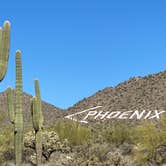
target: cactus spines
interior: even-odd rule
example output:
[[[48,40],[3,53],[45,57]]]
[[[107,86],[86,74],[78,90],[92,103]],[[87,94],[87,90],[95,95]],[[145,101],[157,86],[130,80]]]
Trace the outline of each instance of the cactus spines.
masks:
[[[32,117],[33,127],[35,131],[35,136],[36,152],[36,162],[37,166],[40,166],[42,162],[42,135],[43,123],[42,106],[40,93],[39,84],[38,80],[35,80],[35,90],[36,96],[32,98],[31,103],[31,111]]]
[[[8,108],[10,120],[14,125],[14,134],[15,158],[15,164],[16,166],[20,166],[22,165],[22,161],[23,143],[23,121],[22,104],[22,68],[21,57],[21,53],[18,49],[18,51],[16,51],[16,88],[15,93],[16,93],[15,110],[14,108],[12,94],[12,89],[10,88],[8,88],[7,93],[8,104]]]
[[[2,29],[0,26],[0,81],[2,81],[6,73],[8,64],[9,53],[10,41],[10,23],[9,21],[5,21]]]

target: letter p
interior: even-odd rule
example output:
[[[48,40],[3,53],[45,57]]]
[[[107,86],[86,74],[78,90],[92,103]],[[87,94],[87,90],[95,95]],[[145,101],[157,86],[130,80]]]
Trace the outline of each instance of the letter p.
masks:
[[[89,111],[87,115],[85,116],[81,122],[88,123],[86,120],[87,118],[91,116],[95,116],[97,113],[97,111]]]

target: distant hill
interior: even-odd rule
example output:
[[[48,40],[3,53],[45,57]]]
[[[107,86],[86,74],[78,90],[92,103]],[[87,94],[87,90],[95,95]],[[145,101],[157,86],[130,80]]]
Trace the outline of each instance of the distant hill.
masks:
[[[53,124],[55,123],[57,118],[62,117],[63,110],[60,109],[52,105],[45,102],[42,102],[42,110],[43,112],[45,125]],[[30,100],[32,97],[32,96],[26,93],[23,93],[23,111],[25,123],[25,128],[30,126],[32,125],[31,121],[32,123],[30,108]],[[0,108],[1,116],[3,116],[3,124],[2,122],[1,126],[3,125],[7,126],[6,125],[10,124],[9,122],[7,106],[7,96],[6,91],[1,93],[0,94]]]

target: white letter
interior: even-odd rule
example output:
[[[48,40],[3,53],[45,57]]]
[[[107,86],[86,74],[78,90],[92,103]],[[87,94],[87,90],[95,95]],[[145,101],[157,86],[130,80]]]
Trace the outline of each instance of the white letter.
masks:
[[[153,111],[149,111],[145,117],[143,118],[146,119],[149,117],[152,112]]]
[[[105,118],[112,119],[112,118],[115,118],[120,115],[119,114],[121,114],[121,112],[120,111],[112,112]],[[115,115],[114,114],[115,114]],[[114,115],[114,116],[113,115]]]
[[[134,115],[135,117],[135,114],[137,119],[141,119],[143,115],[146,111],[144,109],[140,114],[138,110],[136,110],[130,117],[129,119],[133,119]]]
[[[134,112],[132,111],[128,111],[124,112],[117,118],[122,119],[127,119],[130,112]]]
[[[101,116],[100,120],[101,119],[103,119],[111,112],[105,112],[103,115],[102,112],[104,111],[100,111],[95,117],[94,119],[96,119]]]
[[[159,115],[165,112],[166,112],[166,111],[164,111],[158,112],[156,109],[155,111],[155,115],[149,118],[150,119],[151,119],[155,118],[160,119],[160,116]]]
[[[89,111],[87,115],[86,115],[82,121],[85,121],[89,116],[93,116],[97,114],[97,111]]]

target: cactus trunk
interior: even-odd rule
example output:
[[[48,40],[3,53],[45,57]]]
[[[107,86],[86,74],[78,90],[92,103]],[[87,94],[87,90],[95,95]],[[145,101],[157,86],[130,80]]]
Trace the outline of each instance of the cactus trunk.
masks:
[[[35,132],[35,134],[36,149],[36,162],[37,166],[40,166],[42,162],[42,130],[41,129]]]
[[[35,90],[36,96],[32,98],[31,105],[31,111],[32,117],[33,127],[35,131],[35,137],[36,153],[36,162],[37,166],[40,166],[42,162],[42,135],[43,123],[42,106],[40,93],[39,84],[38,80],[35,80]]]
[[[11,87],[10,86],[7,90],[7,97],[8,111],[9,118],[11,123],[14,124],[15,120],[15,113],[13,101],[13,96],[12,91],[13,91]]]
[[[22,85],[22,70],[21,57],[21,53],[22,52],[18,51],[16,53],[16,100],[15,117],[15,124],[14,122],[15,130],[15,158],[16,166],[20,166],[22,162],[22,158],[23,144],[23,121],[22,104],[22,92],[23,94]]]
[[[7,90],[8,109],[9,115],[10,120],[13,125],[14,123],[14,138],[15,156],[15,164],[16,166],[20,166],[22,165],[22,161],[23,143],[23,121],[22,104],[22,92],[23,94],[22,87],[22,70],[21,57],[21,53],[20,51],[16,51],[16,85],[15,96],[16,94],[15,108],[14,105],[12,94],[12,88],[9,87]]]

